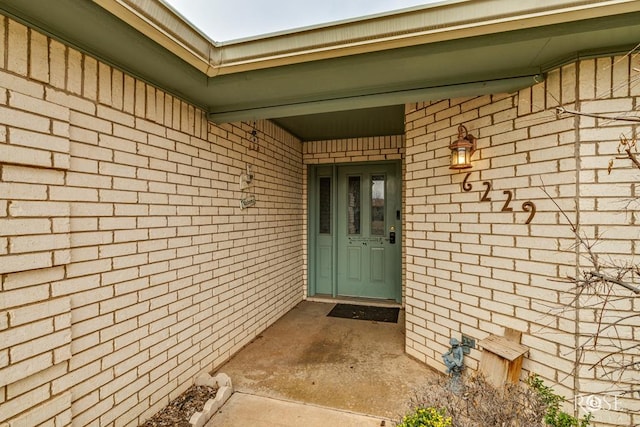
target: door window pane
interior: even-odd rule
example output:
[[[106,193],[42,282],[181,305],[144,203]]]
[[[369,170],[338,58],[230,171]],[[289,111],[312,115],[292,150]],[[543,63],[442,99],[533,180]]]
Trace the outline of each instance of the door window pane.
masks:
[[[371,181],[371,235],[385,235],[385,177],[381,174],[376,176],[372,176]]]
[[[350,176],[348,179],[348,189],[347,212],[347,230],[348,234],[360,234],[360,230],[361,200],[360,196],[361,190],[360,176]]]
[[[319,180],[319,234],[331,234],[331,178],[327,177],[321,177]]]

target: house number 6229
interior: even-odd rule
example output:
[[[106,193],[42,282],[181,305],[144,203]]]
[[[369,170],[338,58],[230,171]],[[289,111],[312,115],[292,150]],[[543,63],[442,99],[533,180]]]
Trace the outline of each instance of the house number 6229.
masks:
[[[529,216],[525,223],[526,224],[530,224],[536,213],[536,205],[531,201],[527,201],[522,204],[522,211],[529,212]],[[503,193],[507,198],[502,207],[501,212],[512,212],[514,208],[510,207],[513,196],[513,190],[504,190]],[[484,192],[480,200],[482,202],[489,202],[493,199],[489,195],[492,189],[492,184],[488,181],[484,181],[483,184],[485,188]],[[472,190],[472,184],[467,181],[472,173],[467,173],[463,181],[462,186],[463,191],[468,192]]]

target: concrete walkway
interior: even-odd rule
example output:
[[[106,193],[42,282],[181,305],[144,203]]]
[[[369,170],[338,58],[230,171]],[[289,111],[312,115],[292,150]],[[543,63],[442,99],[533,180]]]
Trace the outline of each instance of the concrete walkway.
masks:
[[[212,427],[234,427],[241,426],[264,427],[298,427],[302,425],[306,427],[325,427],[329,426],[352,427],[378,427],[382,425],[392,426],[390,421],[379,418],[297,402],[293,402],[248,394],[236,391],[219,412],[215,415],[207,426]]]
[[[327,317],[334,304],[304,301],[293,309],[218,370],[230,375],[237,393],[211,421],[210,426],[253,425],[294,425],[286,422],[303,420],[309,425],[319,412],[321,421],[329,417],[345,417],[340,422],[323,425],[348,425],[349,419],[365,414],[371,415],[358,420],[366,427],[365,420],[379,426],[384,419],[387,426],[394,425],[389,420],[398,420],[408,410],[413,393],[437,374],[404,353],[404,319],[403,311],[397,324]],[[264,418],[264,424],[255,424],[259,420],[251,419],[252,424],[244,424],[243,418],[248,412]],[[271,412],[279,424],[266,420]]]

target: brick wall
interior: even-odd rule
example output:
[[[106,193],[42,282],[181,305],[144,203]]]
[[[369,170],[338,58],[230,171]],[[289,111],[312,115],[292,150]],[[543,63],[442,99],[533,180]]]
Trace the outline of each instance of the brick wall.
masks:
[[[212,125],[202,111],[145,83],[9,19],[0,16],[0,425],[14,427],[40,424],[109,426],[138,425],[188,387],[196,375],[213,370],[302,299],[302,147],[299,141],[269,122],[257,122],[258,150],[246,139],[252,128],[245,124]],[[250,164],[256,177],[250,190],[240,192],[238,176]],[[256,195],[256,206],[240,211],[239,200],[250,193]]]
[[[396,135],[394,136],[385,136],[365,138],[359,138],[319,141],[312,141],[303,143],[303,160],[305,165],[316,164],[324,164],[383,161],[398,160],[402,158],[404,146],[404,139],[403,135]]]
[[[592,247],[592,251],[604,265],[640,265],[640,228],[637,184],[640,180],[640,170],[632,167],[630,160],[614,160],[612,172],[608,172],[609,161],[618,156],[618,147],[622,135],[630,140],[638,137],[639,126],[633,122],[578,116],[578,127],[580,171],[577,177],[580,208],[578,214],[579,232]],[[640,340],[639,320],[628,316],[639,312],[638,297],[630,298],[631,293],[620,286],[600,287],[600,293],[608,293],[611,301],[603,313],[602,299],[585,294],[580,298],[577,319],[579,327],[578,343],[585,346],[585,351],[578,360],[581,362],[578,381],[580,393],[607,396],[611,406],[635,411],[635,416],[621,415],[614,410],[597,411],[595,420],[614,425],[636,425],[640,423],[640,402],[636,393],[618,397],[620,389],[637,389],[638,369],[630,369],[622,376],[612,370],[619,363],[638,362],[638,357],[606,359],[597,369],[592,367],[604,354],[593,351],[591,338],[601,320],[605,323],[617,322],[616,327],[605,330],[600,336],[599,349],[609,351],[620,345],[630,349],[627,354],[639,354],[634,348]],[[579,77],[578,94],[578,107],[580,111],[614,117],[637,116],[640,105],[640,64],[637,55],[584,60],[579,63],[576,72]],[[585,247],[579,246],[580,271],[589,272],[594,270]],[[603,269],[606,274],[615,275],[615,270]],[[620,385],[612,386],[611,380],[620,380]]]
[[[602,372],[589,370],[575,352],[576,344],[590,335],[596,316],[577,306],[572,285],[556,280],[561,277],[573,276],[585,266],[584,252],[575,248],[576,238],[561,211],[588,237],[602,236],[598,251],[629,260],[640,254],[637,243],[640,232],[633,215],[622,210],[619,201],[636,195],[633,184],[640,174],[626,163],[609,175],[606,166],[616,150],[620,135],[635,136],[633,124],[556,113],[556,107],[615,115],[628,114],[638,107],[638,72],[633,70],[627,58],[603,58],[581,61],[550,72],[544,82],[514,94],[491,95],[406,105],[405,197],[406,201],[406,270],[407,352],[425,363],[443,370],[441,355],[449,348],[448,339],[463,334],[479,339],[502,333],[507,326],[523,332],[522,342],[531,348],[522,373],[537,372],[561,394],[602,393],[612,383],[595,381]],[[457,136],[457,125],[464,124],[478,139],[478,150],[473,157],[473,169],[460,172],[449,170],[449,145]],[[600,411],[595,417],[602,422],[627,424],[631,420],[612,411]],[[529,214],[522,205],[529,200],[538,207],[531,224],[525,224]],[[477,368],[480,352],[474,349],[465,361],[471,369]],[[461,186],[466,175],[473,189],[465,192]],[[616,314],[632,312],[632,304],[625,304]],[[503,210],[510,193],[512,211]],[[489,200],[481,199],[490,185]]]

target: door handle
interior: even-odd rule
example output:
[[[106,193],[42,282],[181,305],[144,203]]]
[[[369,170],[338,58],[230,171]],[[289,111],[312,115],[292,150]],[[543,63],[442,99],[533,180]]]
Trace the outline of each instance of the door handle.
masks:
[[[388,239],[384,239],[386,240],[391,244],[395,244],[396,238],[396,230],[395,226],[390,226],[389,229],[389,237]]]

